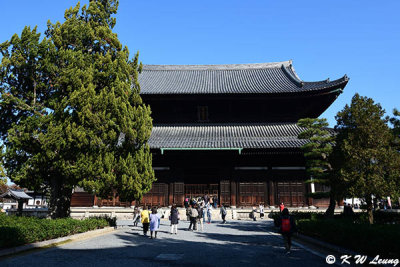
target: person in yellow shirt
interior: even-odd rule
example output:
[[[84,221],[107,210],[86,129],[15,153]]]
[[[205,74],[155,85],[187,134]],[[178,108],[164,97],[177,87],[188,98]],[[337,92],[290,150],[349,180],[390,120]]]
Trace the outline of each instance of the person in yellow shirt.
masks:
[[[149,229],[150,221],[150,211],[145,207],[147,206],[143,206],[143,210],[141,212],[141,222],[143,226],[143,232],[144,236],[147,236],[147,233]]]

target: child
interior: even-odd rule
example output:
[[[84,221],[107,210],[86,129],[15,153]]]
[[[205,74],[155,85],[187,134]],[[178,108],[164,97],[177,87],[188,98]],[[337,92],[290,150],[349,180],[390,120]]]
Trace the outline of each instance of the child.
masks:
[[[157,208],[155,207],[152,208],[152,213],[150,215],[150,228],[151,240],[153,237],[153,231],[155,235],[154,239],[155,238],[157,238],[157,231],[159,228],[160,220],[160,216],[157,212]]]

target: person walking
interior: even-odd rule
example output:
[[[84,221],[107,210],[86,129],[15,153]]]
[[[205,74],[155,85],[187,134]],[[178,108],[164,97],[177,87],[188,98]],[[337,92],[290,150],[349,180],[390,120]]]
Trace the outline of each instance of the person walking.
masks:
[[[193,206],[190,210],[189,214],[190,218],[190,224],[188,230],[191,230],[196,231],[197,229],[197,218],[198,216],[197,205],[193,205]]]
[[[150,213],[146,206],[143,206],[143,210],[142,210],[140,215],[141,219],[141,221],[143,228],[143,232],[144,236],[147,236],[147,233],[149,229],[150,221]]]
[[[291,240],[292,236],[294,232],[297,232],[297,229],[295,221],[293,217],[289,215],[289,212],[287,208],[282,209],[282,214],[279,223],[280,230],[279,230],[283,237],[286,251],[286,254],[290,253],[292,243]]]
[[[256,215],[257,211],[255,205],[254,207],[253,205],[252,210],[250,214],[250,217],[254,220],[252,221],[256,221]]]
[[[225,218],[227,213],[225,208],[224,205],[221,205],[220,209],[220,213],[223,221],[222,222],[224,225],[226,222]]]
[[[206,221],[206,203],[209,203],[207,202],[204,200],[203,200],[201,205],[202,215],[202,223],[204,224]]]
[[[133,221],[133,226],[135,227],[137,226],[140,219],[140,211],[138,206],[135,206],[133,216],[134,216]]]
[[[213,198],[214,208],[215,209],[219,208],[218,207],[218,196],[216,196]]]
[[[264,206],[261,202],[259,205],[260,217],[260,219],[263,219],[264,217]]]
[[[280,211],[282,214],[282,212],[285,207],[283,201],[279,206]]]
[[[212,209],[212,205],[209,203],[207,203],[206,208],[208,223],[209,224],[211,223]]]
[[[157,232],[159,228],[160,222],[160,214],[157,213],[157,208],[155,207],[153,207],[150,216],[150,237],[152,240],[153,236],[153,232],[155,236],[154,238],[157,238]]]
[[[175,231],[175,234],[177,234],[177,227],[180,219],[179,212],[177,208],[176,204],[173,204],[171,208],[170,218],[171,224],[171,233],[172,235]]]
[[[187,209],[189,206],[189,200],[190,202],[189,197],[185,197],[184,204],[185,208]]]
[[[192,207],[190,206],[189,205],[186,209],[187,222],[188,221],[190,221],[190,215]]]
[[[202,206],[198,205],[197,209],[198,213],[198,217],[197,218],[199,225],[201,229],[202,232],[204,229],[203,225],[204,215],[204,208],[202,204]]]

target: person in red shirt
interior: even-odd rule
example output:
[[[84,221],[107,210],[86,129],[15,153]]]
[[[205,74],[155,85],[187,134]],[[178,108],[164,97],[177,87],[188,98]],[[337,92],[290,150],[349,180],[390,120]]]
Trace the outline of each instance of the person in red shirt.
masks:
[[[279,206],[280,212],[282,212],[285,207],[283,203],[283,201]]]

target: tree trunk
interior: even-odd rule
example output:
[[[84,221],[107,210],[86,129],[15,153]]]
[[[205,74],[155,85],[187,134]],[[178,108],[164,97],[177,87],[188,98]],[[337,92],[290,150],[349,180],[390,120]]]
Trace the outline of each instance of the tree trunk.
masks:
[[[336,202],[333,194],[331,192],[330,195],[330,199],[329,206],[325,213],[325,216],[329,218],[333,218],[334,216],[334,212],[336,204]]]
[[[367,197],[369,198],[366,198],[367,207],[367,211],[369,224],[373,224],[374,223],[373,212],[373,202],[371,197]]]
[[[51,179],[50,208],[50,215],[52,219],[69,217],[70,213],[70,204],[72,193],[72,188],[63,184],[63,179],[59,177],[53,177]]]
[[[23,210],[23,208],[24,200],[20,200],[22,199],[18,200],[17,216],[22,216]]]

